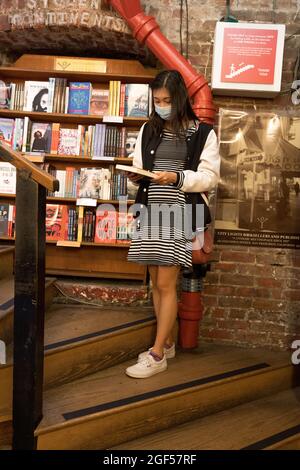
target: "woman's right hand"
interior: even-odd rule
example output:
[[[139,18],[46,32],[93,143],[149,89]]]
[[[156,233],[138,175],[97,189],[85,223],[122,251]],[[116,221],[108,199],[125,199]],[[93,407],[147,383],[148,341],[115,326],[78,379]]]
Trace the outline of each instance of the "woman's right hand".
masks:
[[[134,173],[128,173],[128,178],[129,178],[131,182],[136,183],[138,183],[139,180],[143,178],[142,177],[141,175],[138,175]]]

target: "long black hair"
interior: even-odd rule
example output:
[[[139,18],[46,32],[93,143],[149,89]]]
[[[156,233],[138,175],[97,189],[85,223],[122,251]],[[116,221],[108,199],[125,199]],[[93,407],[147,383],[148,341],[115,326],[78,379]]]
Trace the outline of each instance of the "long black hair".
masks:
[[[178,138],[182,138],[186,127],[190,120],[197,121],[198,119],[192,108],[185,83],[181,74],[176,70],[166,70],[159,73],[154,79],[150,85],[152,92],[162,88],[166,88],[170,94],[171,99],[172,111],[171,116],[169,120],[172,131],[176,134]],[[149,119],[149,123],[155,135],[158,135],[162,132],[165,122],[155,111],[154,102],[152,97],[153,110]]]

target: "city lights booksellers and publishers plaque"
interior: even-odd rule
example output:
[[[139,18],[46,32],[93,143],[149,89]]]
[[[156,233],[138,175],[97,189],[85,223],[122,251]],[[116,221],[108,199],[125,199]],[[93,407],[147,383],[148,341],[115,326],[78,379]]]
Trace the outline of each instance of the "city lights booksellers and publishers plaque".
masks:
[[[259,97],[273,97],[280,92],[281,86],[282,67],[285,33],[285,25],[268,24],[246,23],[217,22],[215,32],[212,75],[212,91],[217,94]]]
[[[215,242],[221,244],[285,248],[300,248],[300,117],[273,113],[255,112],[249,112],[221,109],[219,119],[219,133],[221,164],[221,180],[218,186],[215,211]]]

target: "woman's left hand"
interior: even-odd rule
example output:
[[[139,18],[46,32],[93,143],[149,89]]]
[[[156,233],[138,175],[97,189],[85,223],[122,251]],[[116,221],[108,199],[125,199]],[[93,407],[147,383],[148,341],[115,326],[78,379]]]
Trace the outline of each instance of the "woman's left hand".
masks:
[[[155,171],[155,172],[157,176],[155,177],[153,177],[153,181],[158,184],[165,185],[171,184],[176,182],[177,178],[177,174],[174,172],[159,171]]]

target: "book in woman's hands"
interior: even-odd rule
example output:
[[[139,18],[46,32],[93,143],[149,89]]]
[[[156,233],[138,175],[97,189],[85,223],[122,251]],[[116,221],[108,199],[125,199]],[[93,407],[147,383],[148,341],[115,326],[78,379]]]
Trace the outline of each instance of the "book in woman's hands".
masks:
[[[147,177],[152,178],[157,176],[156,173],[146,170],[136,167],[127,165],[117,164],[115,168],[119,170],[122,170],[130,173],[134,173],[139,175]]]

